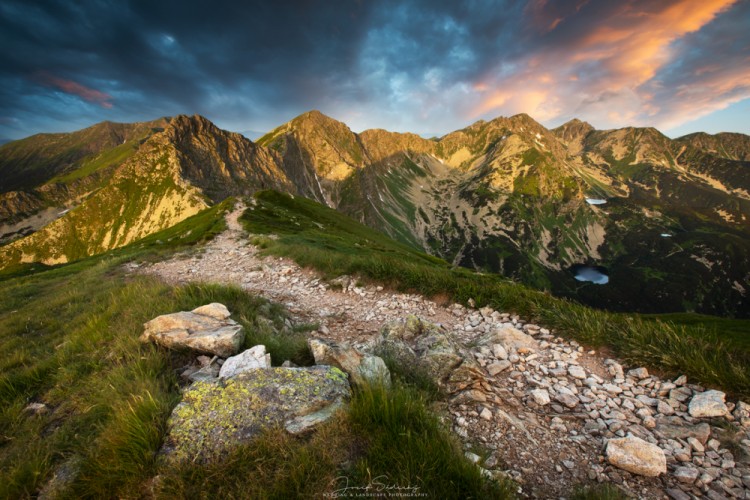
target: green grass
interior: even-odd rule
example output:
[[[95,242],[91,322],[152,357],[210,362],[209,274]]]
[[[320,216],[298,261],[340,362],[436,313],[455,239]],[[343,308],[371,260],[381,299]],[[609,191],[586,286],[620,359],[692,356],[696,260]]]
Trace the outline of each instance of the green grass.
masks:
[[[691,380],[720,388],[736,396],[750,397],[750,349],[747,344],[748,320],[717,320],[713,322],[691,316],[654,318],[631,314],[620,314],[597,310],[507,281],[496,275],[477,274],[463,269],[453,269],[444,262],[398,243],[328,208],[308,200],[267,191],[256,194],[257,207],[245,213],[241,219],[249,232],[256,234],[277,234],[279,239],[267,240],[264,252],[289,257],[302,266],[314,268],[330,278],[344,274],[354,275],[404,291],[466,303],[470,297],[480,306],[489,306],[502,311],[511,311],[555,329],[561,334],[595,347],[608,347],[618,356],[630,363],[656,369],[668,377],[685,373]],[[725,333],[727,325],[733,325],[730,333]]]
[[[460,447],[431,411],[423,394],[415,389],[397,383],[390,391],[380,387],[367,387],[355,393],[349,409],[320,427],[309,437],[293,437],[278,429],[270,429],[253,443],[239,447],[220,461],[206,465],[186,464],[160,472],[160,480],[156,487],[156,496],[167,498],[318,498],[324,493],[334,493],[343,498],[351,498],[368,488],[377,488],[381,485],[424,494],[428,498],[510,498],[510,483],[493,481],[482,477],[478,468],[464,457]]]
[[[143,323],[157,315],[192,308],[213,301],[225,303],[249,333],[247,345],[272,335],[273,324],[283,324],[284,310],[236,288],[205,285],[170,287],[148,277],[127,277],[120,267],[120,258],[60,268],[0,283],[0,349],[12,354],[0,360],[0,428],[4,429],[0,438],[0,498],[32,496],[56,466],[73,456],[81,457],[80,472],[70,491],[77,497],[137,496],[141,482],[155,471],[157,452],[164,434],[166,419],[179,394],[173,367],[185,361],[182,356],[138,343]],[[278,332],[276,343],[268,343],[272,358],[279,363],[288,357],[303,363],[310,355],[301,353],[299,334]],[[24,416],[22,409],[31,401],[42,401],[52,408],[49,414],[36,417]]]
[[[611,483],[603,483],[601,484],[577,487],[571,496],[571,500],[624,500],[629,497]]]
[[[355,463],[347,476],[348,484],[361,487],[379,484],[391,485],[421,494],[426,494],[427,498],[461,499],[508,498],[512,496],[511,484],[484,479],[478,468],[464,457],[459,444],[440,423],[434,413],[429,410],[424,395],[417,390],[396,383],[395,387],[389,390],[382,387],[367,387],[356,394],[351,404],[350,415],[352,428],[364,443],[364,454]]]
[[[58,176],[48,181],[49,184],[56,183],[69,183],[75,180],[86,177],[104,168],[121,164],[135,153],[140,143],[140,140],[132,140],[108,150],[107,150],[95,157],[84,160],[79,167],[63,175]]]
[[[137,342],[144,322],[160,314],[189,309],[212,301],[225,303],[246,330],[245,347],[265,343],[275,365],[289,358],[299,364],[309,364],[312,359],[306,345],[305,326],[290,328],[283,326],[288,315],[282,307],[232,287],[206,285],[168,286],[152,278],[126,275],[121,265],[129,261],[150,261],[208,240],[225,227],[223,216],[232,199],[170,228],[119,250],[66,265],[51,267],[35,265],[0,276],[0,349],[7,353],[0,361],[0,498],[20,498],[32,496],[59,466],[75,458],[79,475],[69,488],[70,496],[85,497],[139,496],[143,481],[155,473],[156,455],[165,431],[166,418],[179,397],[175,370],[184,364],[186,357]],[[52,411],[42,416],[27,416],[22,410],[30,401],[46,403]]]

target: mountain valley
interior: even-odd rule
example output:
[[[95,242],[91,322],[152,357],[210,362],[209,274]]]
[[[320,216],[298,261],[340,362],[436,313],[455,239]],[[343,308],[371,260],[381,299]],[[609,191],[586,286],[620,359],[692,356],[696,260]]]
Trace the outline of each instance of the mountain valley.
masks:
[[[227,198],[267,189],[303,196],[335,209],[406,244],[459,266],[502,276],[604,309],[658,313],[686,311],[747,318],[750,308],[747,286],[750,281],[750,138],[740,134],[694,134],[672,140],[650,127],[599,131],[576,119],[550,131],[525,114],[482,121],[436,139],[375,129],[356,134],[344,124],[313,110],[296,118],[252,142],[241,135],[221,130],[203,117],[181,116],[136,124],[102,123],[72,134],[43,134],[0,146],[0,243],[1,267],[11,270],[38,262],[53,266],[118,248],[166,228]],[[605,285],[576,279],[574,271],[581,266],[596,266],[609,276]]]

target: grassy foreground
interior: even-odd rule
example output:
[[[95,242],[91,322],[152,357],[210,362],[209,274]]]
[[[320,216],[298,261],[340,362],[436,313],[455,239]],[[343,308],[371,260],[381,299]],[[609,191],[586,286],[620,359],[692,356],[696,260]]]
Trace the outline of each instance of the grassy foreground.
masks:
[[[57,492],[64,498],[283,498],[312,497],[328,491],[353,496],[366,487],[397,486],[434,498],[509,498],[510,485],[485,479],[430,410],[430,394],[420,389],[416,372],[399,376],[392,391],[374,387],[355,393],[350,409],[306,438],[295,438],[272,428],[257,441],[208,466],[188,465],[170,469],[161,468],[157,453],[165,436],[167,418],[180,396],[177,369],[189,360],[186,356],[137,342],[144,322],[157,315],[192,308],[213,301],[225,303],[247,332],[245,347],[265,343],[276,366],[288,358],[302,365],[312,362],[305,340],[305,327],[284,328],[286,312],[282,307],[232,287],[210,285],[169,286],[155,279],[126,273],[122,264],[152,260],[208,239],[223,228],[224,205],[203,213],[171,229],[109,254],[54,268],[34,265],[0,278],[0,372],[0,498],[31,498],[57,474]],[[46,414],[32,415],[23,410],[31,402],[42,402],[50,408]]]
[[[750,321],[715,318],[688,314],[663,316],[611,313],[594,309],[513,283],[494,275],[477,274],[464,269],[453,269],[446,263],[393,240],[313,201],[266,190],[256,195],[257,205],[246,212],[242,218],[246,229],[256,235],[277,234],[277,239],[255,236],[253,240],[270,254],[290,257],[302,266],[315,268],[329,277],[347,274],[386,284],[398,290],[418,292],[429,297],[445,298],[466,304],[471,297],[480,306],[489,306],[501,311],[512,311],[557,329],[559,333],[594,347],[608,347],[617,356],[634,365],[643,365],[670,375],[686,374],[691,380],[720,388],[737,396],[750,397]]]

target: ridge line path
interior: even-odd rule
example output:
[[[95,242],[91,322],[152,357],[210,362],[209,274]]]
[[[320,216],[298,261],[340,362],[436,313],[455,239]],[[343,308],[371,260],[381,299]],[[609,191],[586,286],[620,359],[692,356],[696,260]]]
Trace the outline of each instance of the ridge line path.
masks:
[[[439,325],[470,352],[487,373],[473,399],[454,398],[445,405],[451,426],[465,446],[484,455],[483,459],[467,451],[467,456],[485,468],[518,480],[523,496],[535,498],[560,498],[569,496],[577,485],[611,481],[630,495],[642,498],[750,498],[750,468],[724,446],[725,438],[717,434],[720,430],[688,415],[689,397],[705,390],[684,380],[664,381],[642,369],[625,372],[619,363],[562,338],[540,326],[527,323],[517,316],[484,308],[476,311],[456,304],[443,306],[421,296],[391,292],[379,286],[359,286],[354,278],[344,277],[333,280],[334,288],[314,271],[302,269],[289,259],[261,256],[238,220],[247,207],[238,204],[226,217],[227,229],[198,250],[175,255],[166,261],[129,268],[134,272],[155,275],[172,284],[195,282],[234,284],[249,292],[283,304],[297,323],[316,323],[321,326],[311,336],[366,348],[376,337],[384,323],[413,315]],[[661,447],[667,458],[668,473],[656,478],[635,475],[610,465],[603,454],[606,440],[632,434]],[[498,350],[493,345],[469,348],[480,338],[499,329],[515,330],[517,343]],[[737,441],[750,438],[744,431]]]

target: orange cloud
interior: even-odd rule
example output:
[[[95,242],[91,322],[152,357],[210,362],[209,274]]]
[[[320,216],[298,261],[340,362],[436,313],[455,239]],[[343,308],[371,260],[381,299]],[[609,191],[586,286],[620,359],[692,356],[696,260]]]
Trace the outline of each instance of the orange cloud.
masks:
[[[78,96],[86,101],[97,104],[103,108],[110,109],[113,105],[111,102],[112,98],[109,94],[90,88],[71,80],[60,78],[45,72],[39,72],[36,76],[39,81],[46,85],[57,89],[69,94]]]
[[[583,2],[573,8],[542,0],[529,3],[527,15],[534,29],[543,36],[543,47],[532,50],[516,63],[520,69],[510,76],[493,77],[492,73],[484,75],[477,99],[469,113],[471,118],[492,113],[508,114],[526,112],[542,120],[555,118],[562,115],[571,116],[592,108],[607,124],[626,125],[622,120],[645,116],[658,116],[664,107],[653,104],[653,89],[647,92],[646,86],[654,87],[657,73],[674,59],[673,43],[688,34],[701,29],[738,0],[626,0],[622,2],[598,4]],[[713,92],[719,84],[717,80],[708,89]],[[732,82],[738,82],[739,75],[734,73]],[[611,109],[612,105],[624,108]]]

